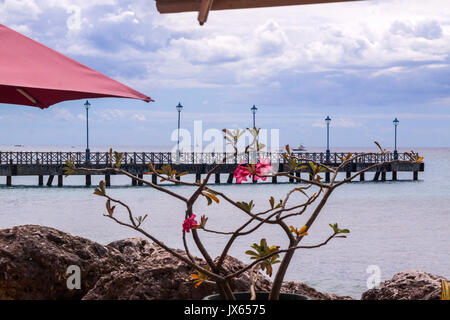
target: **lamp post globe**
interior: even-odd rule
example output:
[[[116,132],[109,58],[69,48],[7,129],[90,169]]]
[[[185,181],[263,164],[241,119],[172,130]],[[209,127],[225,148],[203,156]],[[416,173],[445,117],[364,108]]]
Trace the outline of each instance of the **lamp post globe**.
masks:
[[[87,99],[86,102],[85,101],[84,106],[86,110],[86,162],[90,162],[90,158],[89,139],[89,109],[91,105]]]

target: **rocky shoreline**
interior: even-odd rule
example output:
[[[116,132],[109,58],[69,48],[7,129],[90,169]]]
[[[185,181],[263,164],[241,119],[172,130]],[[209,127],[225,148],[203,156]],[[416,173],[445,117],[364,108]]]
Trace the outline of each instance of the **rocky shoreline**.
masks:
[[[174,258],[164,250],[142,238],[133,238],[116,241],[105,246],[90,240],[79,237],[48,227],[32,225],[27,225],[0,230],[0,299],[15,300],[29,299],[48,300],[60,299],[85,300],[146,299],[156,300],[181,299],[200,299],[215,292],[215,286],[211,284],[203,284],[195,289],[189,275],[193,273],[192,268]],[[441,292],[440,281],[447,279],[420,271],[406,271],[395,275],[392,280],[384,281],[379,288],[366,291],[360,298],[370,300],[377,299],[439,299]],[[282,287],[282,292],[303,294],[315,300],[354,300],[350,297],[320,292],[303,283],[293,282],[285,282]],[[81,272],[81,289],[67,289],[67,268],[72,265],[79,267]],[[245,273],[235,281],[233,291],[249,291],[249,274]],[[259,273],[256,284],[256,290],[268,291],[271,283],[269,279]],[[244,266],[243,262],[229,255],[224,266],[228,270],[235,270]]]

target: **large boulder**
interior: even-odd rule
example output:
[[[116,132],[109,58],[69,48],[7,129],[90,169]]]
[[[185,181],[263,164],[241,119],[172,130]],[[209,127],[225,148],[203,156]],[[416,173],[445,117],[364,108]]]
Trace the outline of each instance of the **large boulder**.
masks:
[[[48,227],[32,225],[26,225],[0,231],[0,299],[150,299],[201,299],[206,296],[217,292],[214,283],[205,283],[196,289],[189,277],[194,271],[191,267],[180,261],[157,245],[140,238],[134,238],[116,241],[106,246]],[[302,283],[286,282],[281,291],[306,295],[314,299],[345,299],[349,298],[319,292]],[[79,266],[81,273],[81,290],[67,288],[68,266]],[[250,275],[247,271],[232,283],[232,291],[249,291]],[[244,267],[244,262],[227,255],[223,265],[224,269],[230,272],[234,272]],[[256,277],[256,291],[270,291],[271,280],[260,273]],[[197,263],[204,265],[204,260],[194,257]],[[180,254],[185,255],[183,250],[175,250]]]
[[[80,237],[73,236],[55,229],[36,225],[26,225],[0,230],[0,299],[81,299],[95,284],[102,275],[110,273],[120,264],[125,261],[117,250]],[[81,270],[81,289],[75,289],[69,290],[67,286],[67,279],[71,274],[67,274],[67,268],[72,265],[78,266]]]
[[[281,289],[281,293],[292,293],[301,294],[306,296],[314,300],[355,300],[349,296],[339,296],[335,294],[328,293],[324,293],[320,292],[309,286],[304,283],[298,282],[288,281],[290,282],[284,282]]]
[[[194,271],[191,267],[180,261],[155,244],[139,238],[133,238],[113,242],[107,246],[120,251],[130,263],[122,266],[117,270],[103,276],[94,287],[83,299],[89,300],[94,299],[165,299],[201,299],[208,295],[217,293],[215,285],[207,283],[195,288],[189,277]],[[321,293],[302,283],[287,282],[282,288],[282,292],[307,295],[313,299],[352,299],[349,297],[340,297],[335,295]],[[250,272],[245,272],[232,283],[232,290],[236,292],[248,291],[250,286]],[[245,267],[244,262],[227,255],[223,265],[224,269],[230,272],[235,272]],[[255,287],[256,291],[270,291],[271,281],[260,273],[256,276]],[[201,259],[195,258],[196,262],[202,265],[206,263]],[[185,255],[184,251],[176,250],[180,254]]]
[[[124,264],[117,270],[105,275],[96,283],[95,287],[82,298],[87,300],[136,299],[155,300],[184,299],[201,299],[206,296],[217,292],[214,283],[204,283],[196,289],[189,275],[195,273],[194,269],[176,258],[159,246],[144,239],[132,238],[113,242],[107,246],[121,251],[128,263]],[[233,291],[248,291],[248,276],[245,275],[233,283]],[[243,266],[242,262],[232,257],[227,257],[224,263],[224,268],[231,271]],[[268,287],[269,282],[260,274],[257,279],[257,289],[261,290]],[[196,264],[205,265],[204,260],[194,257]],[[185,251],[175,249],[176,252],[186,257]]]
[[[361,299],[364,300],[439,300],[441,296],[441,283],[443,280],[447,281],[444,277],[430,274],[423,271],[411,270],[408,271],[400,272],[394,275],[392,279],[382,282],[378,288],[371,289],[363,293]]]

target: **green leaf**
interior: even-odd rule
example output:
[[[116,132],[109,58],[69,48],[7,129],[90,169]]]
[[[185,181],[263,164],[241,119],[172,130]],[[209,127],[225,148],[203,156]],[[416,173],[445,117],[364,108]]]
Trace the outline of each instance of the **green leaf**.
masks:
[[[76,172],[76,168],[74,162],[70,160],[66,160],[65,163],[65,167],[63,167],[63,171],[66,177]]]
[[[274,206],[275,200],[273,196],[271,196],[269,200],[270,206],[271,204],[271,209],[274,209]]]
[[[99,187],[94,190],[93,194],[100,196],[106,196],[106,188],[105,183],[103,180],[99,182]]]
[[[250,213],[254,206],[253,201],[252,199],[249,203],[243,202],[237,202],[238,206],[245,211],[249,213]]]
[[[115,206],[112,206],[111,208],[111,202],[109,198],[106,203],[106,208],[110,217],[112,217],[114,212]]]

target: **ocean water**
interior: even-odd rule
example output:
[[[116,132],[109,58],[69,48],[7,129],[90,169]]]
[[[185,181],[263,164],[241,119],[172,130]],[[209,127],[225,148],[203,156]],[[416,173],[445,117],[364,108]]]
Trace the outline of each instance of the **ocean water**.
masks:
[[[450,278],[450,148],[431,149],[421,148],[415,150],[425,157],[425,173],[419,173],[419,181],[412,181],[412,173],[398,173],[400,181],[372,182],[355,182],[344,185],[333,194],[302,244],[314,244],[322,242],[330,233],[329,223],[337,223],[351,231],[347,239],[335,239],[326,246],[316,249],[296,251],[285,280],[301,281],[321,291],[360,298],[362,292],[367,291],[367,279],[374,275],[366,270],[373,265],[380,270],[380,280],[390,279],[395,273],[410,269],[418,269]],[[5,177],[0,177],[0,229],[18,225],[35,224],[52,227],[105,244],[123,238],[141,235],[104,217],[105,209],[105,200],[92,194],[94,188],[81,187],[84,177],[73,176],[64,180],[65,188],[37,187],[37,177],[13,177],[13,187],[5,187]],[[143,228],[172,247],[183,248],[181,227],[184,217],[183,203],[148,187],[131,187],[127,177],[113,176],[111,181],[113,186],[109,190],[110,195],[127,203],[137,215],[149,214]],[[280,200],[294,185],[284,181],[275,185],[268,183],[211,186],[237,201],[255,201],[257,210],[267,208],[270,195]],[[205,199],[200,199],[193,210],[197,216],[208,215],[208,228],[232,232],[247,216],[226,203],[207,205]],[[285,235],[279,227],[269,226],[238,240],[232,248],[230,254],[244,261],[249,261],[244,252],[254,243],[265,237],[270,245],[286,246]],[[201,238],[213,257],[218,255],[226,242],[227,237],[200,232]],[[84,150],[76,147],[21,147],[1,146],[0,150]],[[189,186],[166,186],[171,190],[187,196],[194,191]],[[145,147],[127,147],[120,149],[126,151],[159,151],[165,148]],[[302,226],[309,216],[309,212],[289,221],[295,226]],[[337,151],[370,151],[362,148],[345,148]],[[188,241],[192,252],[198,255],[193,242]],[[125,218],[125,211],[116,211],[118,215]],[[93,185],[100,180],[101,176],[93,178]],[[98,151],[108,150],[99,146]],[[320,151],[312,147],[309,151]],[[193,177],[182,177],[192,181]],[[366,174],[367,181],[372,174]]]

